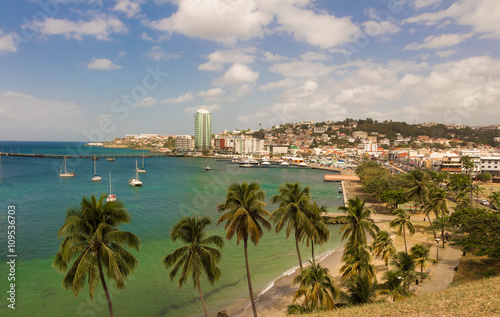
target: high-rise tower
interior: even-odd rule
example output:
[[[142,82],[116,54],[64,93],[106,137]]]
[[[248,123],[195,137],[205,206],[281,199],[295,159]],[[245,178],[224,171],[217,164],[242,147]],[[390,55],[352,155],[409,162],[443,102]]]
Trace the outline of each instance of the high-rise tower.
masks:
[[[208,149],[211,145],[211,115],[209,111],[205,109],[198,109],[195,115],[195,149]]]

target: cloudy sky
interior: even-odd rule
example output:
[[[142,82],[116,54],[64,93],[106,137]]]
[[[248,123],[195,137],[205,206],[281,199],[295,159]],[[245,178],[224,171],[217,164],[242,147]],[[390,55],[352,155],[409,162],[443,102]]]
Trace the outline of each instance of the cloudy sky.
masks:
[[[194,134],[194,114],[200,106],[212,111],[213,131],[217,133],[225,129],[270,127],[282,122],[341,120],[347,117],[418,122],[432,121],[473,125],[499,124],[500,114],[500,0],[385,0],[363,1],[340,0],[57,0],[3,0],[0,20],[0,140],[75,140],[98,141],[139,133]]]

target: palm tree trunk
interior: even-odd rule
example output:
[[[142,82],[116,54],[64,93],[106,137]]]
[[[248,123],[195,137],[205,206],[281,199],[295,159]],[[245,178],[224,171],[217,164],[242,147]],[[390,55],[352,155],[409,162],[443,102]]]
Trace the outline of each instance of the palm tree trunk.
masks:
[[[98,252],[98,261],[97,259],[98,265],[99,273],[104,292],[108,303],[109,313],[110,313],[110,317],[113,317],[114,315],[112,304],[109,294],[107,286],[105,280],[102,267],[101,259],[99,251]]]
[[[405,232],[405,225],[403,225],[403,233],[404,237],[405,249],[405,253],[408,254],[407,249],[406,239]]]
[[[252,286],[251,281],[249,266],[247,248],[247,240],[248,239],[244,238],[244,248],[245,260],[247,275],[247,279],[249,290],[251,303],[253,311],[254,317],[257,317],[257,312],[256,308],[255,303]]]
[[[315,242],[311,241],[312,257],[312,261],[313,265],[315,265],[315,261],[314,248],[314,243]]]
[[[442,246],[444,249],[444,242],[445,244],[444,237],[444,228],[442,228],[442,233],[441,231],[442,235]]]
[[[295,240],[297,253],[299,262],[300,270],[302,273],[303,267],[301,257],[298,241],[299,239],[297,233],[297,229],[295,232]]]
[[[202,293],[201,288],[201,284],[199,280],[198,282],[198,288],[200,296],[200,297],[202,304],[205,315],[207,317],[209,316],[207,310],[204,299]]]

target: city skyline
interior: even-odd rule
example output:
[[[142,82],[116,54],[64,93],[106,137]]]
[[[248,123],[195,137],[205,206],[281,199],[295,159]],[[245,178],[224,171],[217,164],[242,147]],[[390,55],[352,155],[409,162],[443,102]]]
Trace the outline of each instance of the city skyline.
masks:
[[[3,5],[0,18],[0,140],[48,140],[105,141],[128,134],[153,133],[174,135],[195,134],[191,120],[198,109],[203,108],[213,113],[212,132],[218,133],[224,130],[266,128],[285,122],[341,120],[346,118],[403,121],[410,123],[434,122],[464,124],[471,126],[497,124],[500,116],[500,28],[496,20],[500,13],[500,3],[493,0],[392,0],[363,3],[349,1],[291,0],[162,0],[148,1],[117,0],[113,1],[45,0],[39,1],[11,1]]]

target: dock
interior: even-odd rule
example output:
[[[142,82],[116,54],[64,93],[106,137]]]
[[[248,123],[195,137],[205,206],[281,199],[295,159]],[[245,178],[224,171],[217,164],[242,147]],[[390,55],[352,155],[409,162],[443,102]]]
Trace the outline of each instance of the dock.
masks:
[[[81,155],[77,154],[71,155],[47,154],[37,154],[15,153],[8,153],[2,152],[4,153],[0,153],[1,156],[27,157],[30,158],[40,158],[61,159],[65,158],[70,159],[94,159],[94,156],[96,160],[103,158],[105,159],[110,158],[142,158],[142,157],[146,158],[165,157],[170,155],[160,154],[151,154],[143,155],[145,154],[131,155],[116,155],[112,154],[104,155]]]
[[[324,178],[324,182],[331,182],[350,181],[358,181],[360,180],[358,176],[354,175],[345,175],[329,174],[325,174]]]

